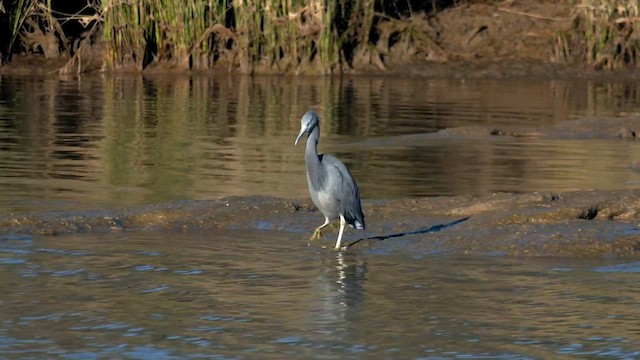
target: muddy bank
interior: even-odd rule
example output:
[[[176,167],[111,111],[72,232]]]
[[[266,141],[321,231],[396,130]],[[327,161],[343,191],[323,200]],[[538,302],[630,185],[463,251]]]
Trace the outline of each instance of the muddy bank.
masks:
[[[582,191],[559,194],[550,193],[512,194],[502,193],[479,197],[464,196],[385,201],[364,201],[368,240],[358,242],[349,248],[353,251],[363,247],[385,251],[478,255],[493,254],[513,256],[592,257],[613,257],[640,258],[640,190],[632,191]],[[272,230],[297,233],[304,244],[315,226],[321,224],[322,216],[307,200],[292,200],[263,197],[232,197],[211,201],[186,201],[125,209],[117,211],[73,212],[48,212],[7,215],[0,217],[0,231],[6,239],[27,235],[61,235],[71,233],[138,231],[190,231],[205,232],[212,228],[233,229]],[[311,245],[331,247],[336,233],[336,228],[326,231],[326,239]],[[352,244],[361,235],[350,229],[347,233],[347,240]]]
[[[512,79],[516,78],[539,79],[581,79],[618,81],[640,79],[640,73],[632,70],[607,72],[594,70],[586,67],[577,67],[573,65],[552,63],[539,59],[517,58],[515,59],[477,59],[455,60],[443,62],[415,61],[410,61],[403,63],[398,62],[386,67],[384,71],[377,68],[366,67],[355,69],[347,74],[352,75],[375,76],[413,76],[436,79]],[[0,66],[0,75],[28,75],[74,77],[77,73],[67,73],[61,74],[60,71],[67,68],[69,63],[67,59],[54,60],[41,58],[36,56],[15,57],[10,63]],[[156,64],[152,69],[142,72],[147,76],[153,77],[162,76],[168,73],[175,74],[190,74],[185,71],[166,64]],[[223,74],[228,72],[227,66],[223,68],[213,68],[207,71],[201,70],[192,72],[192,74]],[[90,63],[92,68],[82,73],[98,72],[103,70],[101,61],[94,57]],[[107,72],[113,74],[138,72],[134,68],[124,67],[117,70]],[[266,70],[257,73],[268,75],[279,75],[280,73]]]

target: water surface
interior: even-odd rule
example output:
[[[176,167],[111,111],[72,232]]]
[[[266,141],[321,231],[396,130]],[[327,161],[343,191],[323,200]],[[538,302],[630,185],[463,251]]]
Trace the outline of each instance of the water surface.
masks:
[[[10,234],[0,239],[0,358],[135,359],[226,358],[415,358],[440,359],[640,358],[638,262],[513,259],[385,251],[375,246],[339,254],[306,244],[307,233],[297,228],[284,231],[128,232],[74,234],[56,237]],[[322,117],[321,150],[336,154],[348,164],[366,199],[380,199],[515,192],[638,188],[640,175],[628,166],[639,159],[638,142],[597,139],[546,139],[531,137],[426,137],[422,143],[400,141],[405,136],[479,125],[497,129],[504,126],[537,127],[588,117],[622,117],[639,112],[637,84],[577,81],[495,80],[435,80],[404,78],[169,77],[159,78],[93,76],[71,79],[0,76],[0,213],[36,211],[40,218],[91,214],[94,218],[114,208],[235,196],[267,195],[290,198],[307,198],[302,146],[293,147],[302,113],[315,107]]]
[[[409,134],[426,134],[445,129],[480,125],[499,128],[506,126],[539,127],[584,117],[624,116],[639,112],[637,84],[576,81],[498,80],[434,80],[396,77],[368,78],[290,77],[171,77],[159,78],[90,76],[69,80],[54,78],[0,77],[0,210],[10,211],[117,207],[177,200],[213,199],[231,195],[267,195],[299,199],[307,196],[302,146],[293,147],[302,113],[313,107],[322,115],[320,150],[336,154],[348,164],[359,183],[363,198],[378,199],[501,192],[562,191],[581,189],[615,189],[639,187],[640,174],[628,170],[630,164],[640,159],[636,142],[490,137],[473,139],[449,138],[432,139],[416,145],[393,141],[371,142],[393,139]]]
[[[9,359],[30,358],[90,359],[95,358],[163,359],[194,358],[410,358],[443,359],[487,358],[494,359],[590,358],[630,359],[640,356],[640,293],[636,285],[640,262],[541,260],[434,256],[416,253],[411,256],[367,250],[338,253],[305,246],[298,235],[267,231],[226,231],[207,234],[155,233],[129,233],[51,237],[11,237],[0,240],[0,302],[4,311],[0,312],[0,357]]]

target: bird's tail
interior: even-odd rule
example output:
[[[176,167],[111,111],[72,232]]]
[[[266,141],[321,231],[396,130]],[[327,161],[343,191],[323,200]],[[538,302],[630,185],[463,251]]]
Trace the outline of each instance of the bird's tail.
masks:
[[[350,227],[361,230],[365,230],[365,221],[364,216],[361,211],[360,209],[359,211],[355,212],[348,212],[345,215],[346,220]]]

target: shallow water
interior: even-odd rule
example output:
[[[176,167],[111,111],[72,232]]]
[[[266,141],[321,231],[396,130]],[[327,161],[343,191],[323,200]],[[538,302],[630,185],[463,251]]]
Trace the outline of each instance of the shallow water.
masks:
[[[228,231],[205,234],[159,233],[124,233],[54,237],[5,237],[0,242],[0,330],[0,358],[55,358],[78,359],[111,358],[150,359],[196,358],[377,358],[478,359],[602,358],[625,359],[640,357],[640,292],[636,286],[640,264],[596,261],[532,260],[481,257],[450,258],[416,253],[410,256],[364,249],[343,254],[304,245],[297,234],[266,231]]]
[[[354,249],[342,255],[306,244],[303,226],[285,231],[127,232],[74,234],[56,237],[11,234],[0,239],[0,358],[133,359],[210,358],[507,358],[640,358],[638,262],[504,259],[497,257],[462,257],[389,250],[395,246]],[[348,164],[367,200],[441,195],[480,194],[502,191],[522,192],[637,188],[640,184],[640,174],[629,170],[629,164],[640,159],[637,142],[595,139],[557,139],[493,137],[428,137],[423,143],[405,142],[406,136],[465,126],[545,126],[590,116],[625,116],[639,112],[637,84],[569,81],[467,81],[384,78],[177,77],[161,79],[95,76],[72,80],[25,77],[0,77],[0,213],[35,211],[32,233],[41,233],[42,219],[101,218],[124,206],[162,217],[137,205],[238,196],[269,195],[290,198],[307,198],[302,148],[293,146],[301,115],[311,106],[322,115],[321,149],[337,155]]]
[[[110,206],[125,206],[174,200],[213,199],[231,195],[268,195],[300,199],[307,196],[302,146],[293,147],[301,115],[310,107],[317,109],[322,118],[321,151],[334,153],[346,162],[358,181],[364,198],[381,199],[439,195],[482,194],[504,191],[520,192],[634,188],[640,185],[640,173],[629,171],[629,165],[640,159],[637,142],[494,137],[426,139],[420,144],[395,141],[404,135],[432,133],[442,129],[479,125],[500,128],[504,126],[544,126],[582,117],[626,115],[639,112],[640,91],[635,83],[602,83],[582,81],[492,80],[432,80],[396,77],[369,78],[207,77],[174,77],[158,78],[89,76],[77,80],[25,77],[0,77],[0,210],[99,209]]]

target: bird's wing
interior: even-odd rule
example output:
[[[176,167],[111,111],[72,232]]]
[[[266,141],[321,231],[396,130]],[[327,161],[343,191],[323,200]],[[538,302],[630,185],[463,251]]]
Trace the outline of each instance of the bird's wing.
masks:
[[[323,165],[326,166],[327,172],[332,174],[327,178],[331,179],[330,185],[334,190],[343,212],[349,223],[353,224],[354,220],[358,220],[363,227],[364,225],[364,216],[362,212],[358,188],[355,181],[345,165],[338,159],[330,155],[324,155],[323,160]]]
[[[345,165],[339,160],[333,156],[329,155],[324,155],[322,162],[326,169],[328,174],[332,174],[328,177],[333,180],[332,182],[332,186],[336,187],[340,194],[350,197],[357,196],[358,194],[358,189],[355,181]]]

